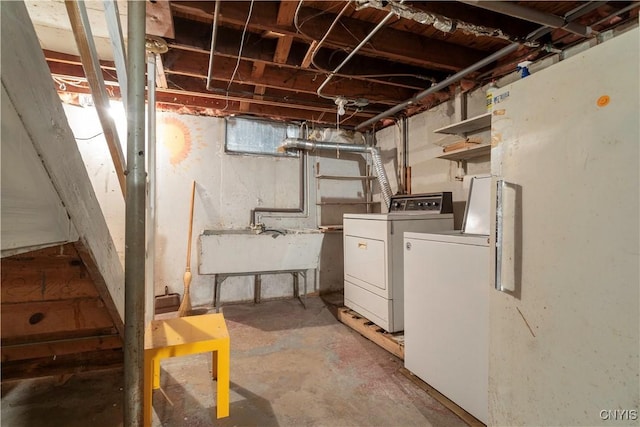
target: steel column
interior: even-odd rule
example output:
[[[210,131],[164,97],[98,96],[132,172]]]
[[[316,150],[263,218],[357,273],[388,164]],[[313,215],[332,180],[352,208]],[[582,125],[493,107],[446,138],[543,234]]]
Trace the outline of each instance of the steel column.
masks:
[[[125,245],[125,301],[124,386],[124,426],[143,426],[144,313],[145,305],[145,169],[145,18],[146,2],[131,0],[128,3],[128,68],[127,135],[127,155]]]

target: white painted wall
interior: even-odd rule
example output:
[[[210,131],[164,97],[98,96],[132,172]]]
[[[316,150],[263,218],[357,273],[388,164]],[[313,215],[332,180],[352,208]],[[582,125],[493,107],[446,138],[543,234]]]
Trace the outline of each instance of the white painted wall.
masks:
[[[57,244],[76,241],[79,237],[60,198],[45,168],[21,119],[3,85],[1,103],[2,114],[1,147],[1,234],[2,256],[7,256]]]
[[[214,276],[198,274],[198,236],[204,229],[225,229],[248,228],[250,221],[250,210],[257,207],[297,208],[299,204],[300,176],[299,158],[230,154],[224,152],[225,119],[157,112],[157,223],[154,295],[163,294],[166,285],[170,292],[183,293],[183,278],[186,262],[189,204],[192,180],[196,181],[191,263],[192,274],[191,297],[194,306],[206,306],[212,304]],[[340,207],[324,206],[317,210],[316,203],[331,199],[353,201],[363,198],[363,181],[316,181],[315,176],[317,167],[324,174],[357,176],[364,173],[364,159],[359,155],[322,152],[308,155],[308,188],[309,208],[307,214],[262,214],[262,221],[270,228],[315,228],[319,219],[341,220]],[[124,256],[124,204],[106,144],[101,134],[94,138],[76,140],[120,255]],[[342,233],[328,233],[323,243],[318,284],[313,274],[309,274],[308,291],[331,291],[342,289]],[[66,105],[65,110],[77,138],[87,138],[101,133],[95,109]],[[253,300],[253,276],[227,278],[222,287],[221,302]],[[262,282],[262,299],[291,296],[293,291],[291,274],[263,275]],[[345,208],[353,210],[364,209],[364,204]],[[243,252],[243,247],[230,247],[229,251]],[[325,137],[335,139],[336,135],[329,133]]]
[[[458,162],[437,158],[442,152],[443,146],[460,141],[461,137],[433,133],[434,130],[461,120],[461,112],[455,109],[455,100],[451,100],[408,119],[408,165],[411,169],[412,194],[430,192],[449,191],[453,192],[454,210],[454,224],[456,229],[460,229],[468,192],[468,182],[456,179]],[[398,189],[396,177],[399,169],[395,164],[401,163],[401,159],[396,161],[397,155],[402,149],[402,138],[399,126],[390,126],[376,133],[377,144],[382,150],[385,167],[394,192]],[[467,95],[467,118],[486,113],[485,90],[478,90]],[[489,155],[467,161],[466,175],[477,175],[489,173],[490,169]],[[469,135],[482,143],[488,143],[490,137],[489,130]]]

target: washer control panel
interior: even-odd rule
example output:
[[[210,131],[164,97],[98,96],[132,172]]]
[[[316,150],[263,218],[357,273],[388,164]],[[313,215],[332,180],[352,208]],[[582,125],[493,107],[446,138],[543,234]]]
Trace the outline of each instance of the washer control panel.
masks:
[[[428,193],[408,195],[402,195],[392,196],[390,204],[389,212],[426,211],[439,214],[440,213],[453,213],[452,198],[452,192],[439,192],[437,193]]]

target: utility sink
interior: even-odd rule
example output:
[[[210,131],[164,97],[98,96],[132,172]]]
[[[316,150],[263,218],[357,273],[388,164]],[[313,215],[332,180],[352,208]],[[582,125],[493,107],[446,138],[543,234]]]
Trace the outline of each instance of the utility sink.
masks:
[[[246,229],[229,229],[225,230],[205,230],[200,236],[199,263],[199,274],[221,274],[258,273],[314,269],[318,267],[320,252],[324,234],[315,229],[258,230]]]

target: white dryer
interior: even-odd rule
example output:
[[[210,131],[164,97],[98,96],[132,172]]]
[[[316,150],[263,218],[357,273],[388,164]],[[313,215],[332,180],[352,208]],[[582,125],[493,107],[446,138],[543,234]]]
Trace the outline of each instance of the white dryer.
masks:
[[[345,305],[390,333],[404,330],[404,309],[403,236],[404,232],[433,232],[453,230],[452,200],[450,192],[395,196],[391,200],[390,212],[385,214],[344,214],[344,299]]]

